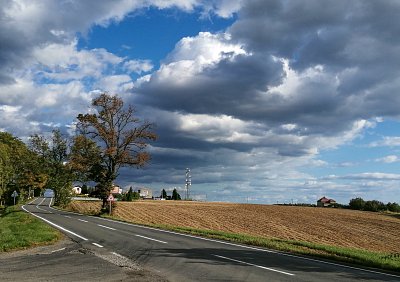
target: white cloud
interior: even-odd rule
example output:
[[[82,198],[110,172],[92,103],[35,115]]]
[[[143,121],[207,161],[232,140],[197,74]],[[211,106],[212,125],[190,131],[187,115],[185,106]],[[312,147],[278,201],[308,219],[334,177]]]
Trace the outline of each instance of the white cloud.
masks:
[[[133,72],[139,74],[146,72],[148,72],[152,70],[154,66],[153,65],[150,60],[129,60],[124,63],[124,68],[130,72]]]
[[[102,92],[109,92],[113,94],[116,93],[124,93],[133,87],[133,85],[132,78],[128,75],[108,75],[100,78],[97,83],[94,84],[94,87],[98,89]]]
[[[256,136],[250,132],[258,125],[251,122],[245,122],[225,115],[217,116],[213,116],[201,114],[175,114],[177,115],[179,131],[180,130],[187,133],[197,138],[210,142],[256,143],[260,140],[260,136]]]
[[[389,155],[387,156],[382,158],[376,159],[377,162],[392,163],[398,162],[399,160],[398,156],[394,155]]]
[[[68,44],[51,44],[35,48],[33,52],[33,56],[36,62],[34,71],[45,78],[56,80],[61,82],[66,80],[77,79],[82,79],[86,77],[92,77],[97,78],[102,76],[107,72],[108,68],[112,68],[121,63],[123,59],[103,49],[82,50],[78,51],[77,48],[77,40],[75,39]]]
[[[195,61],[197,64],[206,65],[212,64],[217,62],[229,54],[231,59],[240,54],[246,54],[246,52],[241,45],[230,42],[227,34],[212,34],[209,32],[201,32],[195,37],[186,37],[181,39],[176,45],[174,50],[169,54],[165,64],[172,62],[185,61]]]
[[[363,180],[400,180],[400,174],[396,174],[379,172],[365,172],[367,173],[351,174],[338,176],[336,175],[332,175],[328,177],[331,179],[344,179]]]
[[[394,136],[390,136],[392,137],[384,137],[383,140],[378,141],[370,143],[369,146],[372,147],[382,147],[386,146],[391,147],[395,147],[400,146],[400,137]]]

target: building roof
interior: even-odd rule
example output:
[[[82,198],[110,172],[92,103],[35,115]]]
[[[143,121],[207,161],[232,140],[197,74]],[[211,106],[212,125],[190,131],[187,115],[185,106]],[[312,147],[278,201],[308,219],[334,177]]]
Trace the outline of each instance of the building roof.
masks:
[[[326,203],[337,202],[335,200],[331,199],[329,199],[324,196],[323,198],[322,196],[322,198],[317,201],[319,202]]]

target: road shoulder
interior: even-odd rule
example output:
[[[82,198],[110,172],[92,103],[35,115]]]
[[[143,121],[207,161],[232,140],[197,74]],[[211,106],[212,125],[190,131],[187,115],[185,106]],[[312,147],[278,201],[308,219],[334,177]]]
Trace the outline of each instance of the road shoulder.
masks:
[[[0,253],[0,270],[2,281],[138,281],[159,282],[167,280],[160,276],[150,272],[142,268],[132,261],[127,258],[105,251],[101,253],[82,247],[82,245],[67,238],[65,238],[52,245],[44,246],[12,252]]]

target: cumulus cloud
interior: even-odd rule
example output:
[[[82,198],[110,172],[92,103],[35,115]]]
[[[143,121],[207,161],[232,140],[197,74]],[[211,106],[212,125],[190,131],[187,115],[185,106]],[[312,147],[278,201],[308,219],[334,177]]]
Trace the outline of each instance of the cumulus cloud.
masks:
[[[253,1],[242,2],[237,21],[225,31],[215,34],[203,33],[180,40],[159,69],[148,75],[132,89],[137,104],[164,111],[164,115],[169,116],[169,123],[161,122],[173,142],[161,142],[158,146],[166,148],[177,147],[197,149],[196,155],[204,154],[201,159],[205,163],[210,162],[206,154],[225,147],[232,150],[227,159],[256,149],[268,153],[270,163],[285,157],[291,160],[302,158],[309,165],[326,165],[314,159],[322,150],[331,149],[353,141],[368,129],[375,127],[382,117],[398,117],[399,96],[394,94],[399,90],[398,71],[400,42],[396,38],[399,28],[395,23],[400,5],[396,2],[335,1],[329,3],[330,10],[325,8],[327,4],[319,1]],[[348,175],[347,179],[359,180],[366,178],[390,180],[394,177],[377,174]],[[224,119],[235,125],[237,132],[229,131],[229,125],[224,124]],[[257,177],[260,185],[267,185],[267,180]],[[264,168],[270,171],[276,171],[277,167]],[[386,140],[386,144],[395,142],[393,138]],[[253,159],[252,168],[260,160]],[[249,169],[244,168],[242,174],[249,173]],[[339,189],[350,189],[348,185]]]
[[[129,60],[124,63],[124,67],[127,71],[132,72],[139,74],[140,74],[151,71],[153,69],[153,65],[150,60]]]
[[[22,136],[32,132],[69,124],[76,114],[85,110],[92,96],[102,90],[123,93],[127,102],[132,102],[142,110],[142,114],[158,122],[159,141],[151,148],[153,155],[153,166],[143,174],[122,172],[125,183],[133,175],[137,181],[175,184],[182,180],[182,169],[189,165],[197,168],[196,176],[198,184],[215,184],[214,193],[224,195],[237,192],[250,191],[262,199],[282,200],[283,191],[301,194],[298,199],[317,197],[327,189],[341,197],[354,186],[363,189],[359,182],[372,184],[381,181],[397,181],[399,176],[381,173],[350,174],[315,180],[312,176],[302,172],[304,167],[314,166],[325,167],[327,163],[318,159],[319,152],[351,142],[376,125],[384,117],[398,118],[400,97],[397,93],[400,88],[400,49],[398,16],[400,5],[397,1],[298,1],[261,0],[239,1],[222,0],[208,1],[187,0],[113,1],[16,1],[1,1],[0,60],[0,128]],[[214,15],[227,18],[237,15],[232,26],[217,33],[205,32],[179,40],[157,70],[150,60],[119,57],[104,49],[79,50],[77,40],[79,34],[86,36],[94,25],[106,26],[123,21],[131,12],[151,6],[161,9],[177,8],[187,12],[199,11],[203,17]],[[371,147],[400,145],[400,137],[384,137],[381,141],[370,143]],[[379,160],[388,163],[397,161],[397,156],[390,155]],[[136,80],[131,78],[138,75],[143,76]],[[344,184],[339,181],[355,181]],[[387,190],[393,187],[386,183]],[[269,195],[264,195],[268,186]]]

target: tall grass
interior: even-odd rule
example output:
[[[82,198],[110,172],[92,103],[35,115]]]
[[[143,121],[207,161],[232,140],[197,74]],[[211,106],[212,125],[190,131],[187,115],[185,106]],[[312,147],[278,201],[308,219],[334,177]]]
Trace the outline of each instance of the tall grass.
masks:
[[[49,244],[54,242],[61,238],[61,233],[48,225],[28,214],[14,207],[9,207],[2,210],[0,214],[0,252],[5,252],[18,249],[22,249],[35,246]]]

